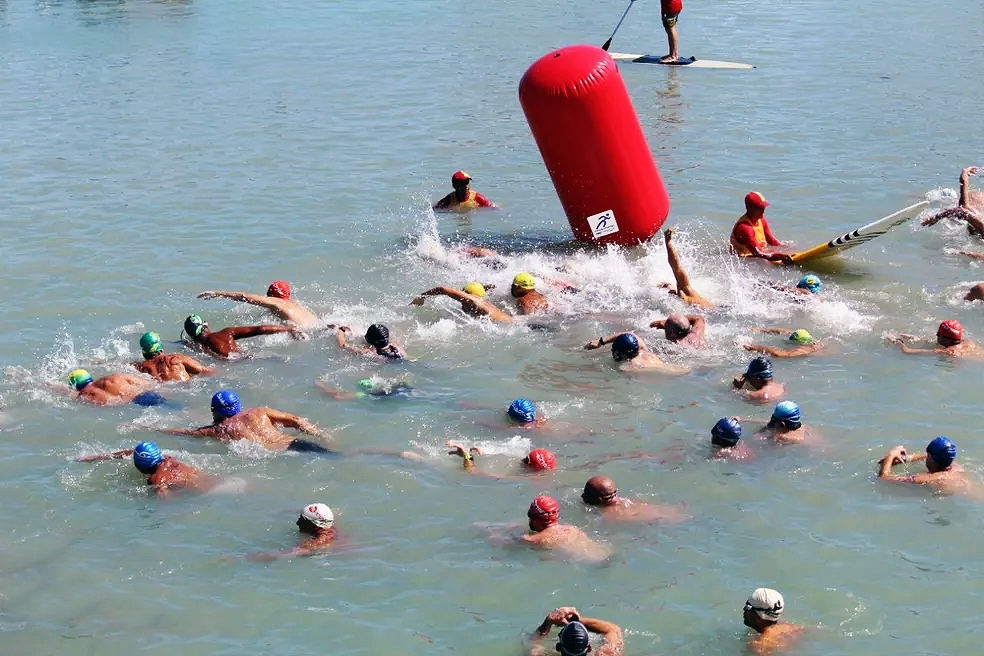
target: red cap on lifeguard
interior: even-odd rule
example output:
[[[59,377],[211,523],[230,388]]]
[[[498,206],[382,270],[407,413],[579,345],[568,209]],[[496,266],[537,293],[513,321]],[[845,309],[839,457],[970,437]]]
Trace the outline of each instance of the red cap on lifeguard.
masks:
[[[760,192],[753,191],[748,193],[745,198],[746,205],[750,205],[764,209],[770,205]]]
[[[465,181],[469,181],[473,178],[466,172],[462,170],[457,170],[452,176],[452,182]]]

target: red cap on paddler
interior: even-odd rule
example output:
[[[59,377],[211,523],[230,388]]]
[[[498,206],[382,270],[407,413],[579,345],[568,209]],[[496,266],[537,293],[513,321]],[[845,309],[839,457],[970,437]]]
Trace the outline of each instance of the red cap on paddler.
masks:
[[[956,320],[951,319],[943,321],[940,325],[937,332],[937,336],[947,337],[956,341],[960,341],[962,338],[962,325]]]
[[[539,496],[530,504],[528,512],[528,517],[533,518],[540,518],[557,519],[559,516],[559,504],[554,498],[545,495]]]
[[[554,469],[556,465],[555,455],[547,449],[539,448],[531,451],[524,460],[527,465],[533,469],[538,470]]]
[[[750,205],[764,209],[770,205],[760,192],[753,191],[748,193],[745,198],[746,205]]]
[[[457,170],[452,176],[452,182],[466,181],[470,181],[472,179],[469,174],[462,170]]]
[[[291,294],[291,288],[288,282],[281,280],[277,280],[270,284],[267,291],[267,296],[284,299],[289,299]]]

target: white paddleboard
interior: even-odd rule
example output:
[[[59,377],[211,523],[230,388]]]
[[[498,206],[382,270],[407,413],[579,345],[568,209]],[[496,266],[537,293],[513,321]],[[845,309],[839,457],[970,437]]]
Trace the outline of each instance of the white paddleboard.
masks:
[[[920,214],[923,209],[930,204],[926,201],[922,201],[883,218],[803,252],[792,254],[793,261],[797,263],[810,260],[825,258],[867,242],[886,233],[893,228]]]
[[[628,61],[633,63],[654,64],[692,68],[737,69],[751,69],[755,67],[748,64],[732,62],[698,59],[693,57],[687,58],[680,58],[674,61],[668,62],[664,62],[660,61],[660,56],[644,54],[612,53],[608,54],[617,61]]]

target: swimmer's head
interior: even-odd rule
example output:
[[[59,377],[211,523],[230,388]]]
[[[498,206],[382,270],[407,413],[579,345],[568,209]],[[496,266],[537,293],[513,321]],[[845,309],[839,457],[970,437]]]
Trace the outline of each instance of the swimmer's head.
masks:
[[[457,189],[459,188],[463,188],[469,185],[472,179],[469,174],[462,170],[458,170],[452,175],[451,182],[452,186]]]
[[[773,378],[773,371],[771,359],[761,356],[753,359],[749,364],[746,371],[746,377],[767,380]]]
[[[136,468],[142,473],[150,475],[154,473],[164,458],[159,448],[154,442],[148,441],[144,441],[136,445],[133,451],[133,461]]]
[[[726,448],[734,447],[740,440],[742,433],[742,427],[738,418],[734,417],[726,417],[719,420],[714,426],[711,431],[712,440],[713,445]]]
[[[747,194],[744,200],[746,209],[751,210],[763,210],[770,205],[760,192],[752,191]]]
[[[780,425],[788,430],[795,430],[801,428],[801,414],[799,406],[795,403],[791,401],[782,401],[776,405],[769,422],[770,426]]]
[[[155,332],[145,332],[140,339],[140,345],[142,353],[145,359],[149,359],[159,352],[162,351],[163,347],[159,334]]]
[[[585,625],[580,622],[575,620],[570,622],[562,628],[558,635],[558,641],[556,645],[556,650],[563,656],[584,656],[590,652],[590,635]]]
[[[941,345],[952,345],[960,343],[962,339],[962,333],[963,329],[961,323],[955,320],[952,319],[943,321],[939,326],[937,333],[937,340]],[[949,344],[944,343],[949,341]]]
[[[689,319],[683,314],[671,314],[665,321],[664,330],[666,338],[672,341],[676,341],[684,338],[691,332],[691,324]]]
[[[296,522],[300,529],[304,530],[306,522],[317,530],[329,529],[333,526],[334,516],[330,507],[322,503],[314,503],[306,506],[302,511]]]
[[[507,411],[509,416],[516,421],[522,423],[533,423],[536,419],[536,414],[535,405],[527,399],[520,398],[513,401],[510,405]]]
[[[618,495],[615,482],[611,478],[602,476],[595,476],[588,480],[585,485],[581,497],[587,505],[606,506],[615,505]]]
[[[808,274],[803,276],[796,286],[797,288],[804,289],[813,294],[819,293],[822,287],[822,283],[819,277],[814,274]]]
[[[556,459],[553,453],[546,449],[540,448],[531,451],[527,456],[522,459],[522,464],[534,470],[541,470],[554,469],[556,465]]]
[[[367,330],[365,334],[365,339],[368,344],[378,349],[387,346],[389,343],[390,334],[388,328],[382,324],[372,324]]]
[[[366,378],[359,381],[359,387],[365,391],[376,389],[376,385],[371,378]]]
[[[85,388],[89,384],[93,382],[93,378],[90,373],[83,369],[78,369],[71,372],[68,376],[69,384],[79,391]]]
[[[277,280],[269,285],[266,295],[269,297],[273,297],[283,299],[290,299],[291,293],[291,287],[288,282],[281,280]]]
[[[755,617],[769,624],[777,623],[784,610],[784,600],[781,594],[775,590],[766,588],[757,588],[747,600],[744,606],[745,624],[750,626],[749,620],[755,621]]]
[[[630,360],[634,358],[639,354],[640,346],[637,337],[630,333],[623,333],[615,338],[612,342],[612,352],[613,358],[617,361]]]
[[[241,411],[241,405],[240,400],[237,394],[228,390],[220,390],[214,394],[211,400],[211,409],[214,417],[229,418],[233,417]]]
[[[462,291],[469,294],[480,297],[484,297],[486,293],[485,288],[480,282],[474,281],[465,285]]]
[[[952,464],[956,457],[957,453],[957,447],[950,439],[944,436],[939,436],[929,443],[926,448],[927,458],[927,469],[932,472],[945,470]]]
[[[524,272],[516,275],[512,282],[512,287],[528,291],[535,289],[535,279],[531,274]]]
[[[798,329],[790,333],[789,340],[802,344],[810,344],[814,341],[812,336],[806,329]]]
[[[184,323],[184,330],[191,338],[195,339],[201,335],[208,327],[207,323],[200,315],[194,314],[187,317]]]
[[[541,531],[554,524],[559,520],[559,504],[554,498],[545,495],[536,497],[529,507],[527,515],[528,515],[530,529],[536,531]]]

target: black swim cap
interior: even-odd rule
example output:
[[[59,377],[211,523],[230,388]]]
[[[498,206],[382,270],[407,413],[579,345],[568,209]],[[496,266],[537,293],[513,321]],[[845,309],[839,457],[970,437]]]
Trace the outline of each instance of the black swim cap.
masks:
[[[558,635],[559,641],[557,645],[558,651],[564,656],[583,656],[588,653],[588,648],[590,645],[590,636],[588,631],[584,625],[578,621],[572,621],[563,628]]]
[[[389,330],[384,324],[373,324],[368,329],[365,335],[366,342],[375,347],[380,348],[386,346],[389,342]]]

